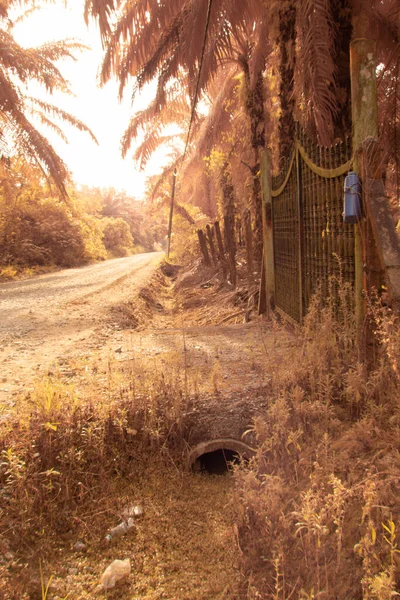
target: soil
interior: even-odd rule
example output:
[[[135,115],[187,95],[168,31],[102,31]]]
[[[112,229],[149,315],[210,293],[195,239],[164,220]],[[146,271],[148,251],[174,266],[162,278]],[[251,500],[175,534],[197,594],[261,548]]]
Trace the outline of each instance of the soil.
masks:
[[[130,378],[145,390],[155,373],[160,373],[172,386],[178,379],[190,400],[182,424],[188,451],[197,443],[221,437],[243,439],[251,445],[255,441],[245,433],[250,430],[253,418],[264,411],[268,403],[269,382],[274,365],[291,346],[291,334],[257,316],[252,294],[245,288],[234,290],[221,286],[215,274],[199,268],[181,276],[177,269],[165,264],[155,272],[160,256],[147,256],[130,266],[132,272],[98,289],[91,289],[88,281],[80,280],[78,297],[74,296],[66,276],[65,294],[47,309],[44,293],[45,277],[40,278],[36,301],[34,293],[24,306],[12,304],[13,292],[18,297],[18,286],[8,284],[10,292],[10,311],[17,308],[20,312],[18,327],[8,330],[2,322],[3,393],[8,388],[5,415],[18,407],[21,389],[26,391],[34,387],[33,374],[52,373],[75,388],[78,394],[104,394],[111,371],[115,380]],[[84,529],[86,517],[82,518],[87,554],[81,555],[72,551],[75,538],[57,548],[57,542],[49,541],[43,568],[46,578],[53,575],[48,598],[58,599],[111,598],[186,600],[210,600],[239,598],[240,578],[235,530],[230,509],[232,480],[230,476],[207,475],[183,470],[171,461],[171,466],[150,465],[144,460],[143,472],[132,473],[132,479],[107,502],[119,507],[139,500],[145,507],[144,517],[139,519],[133,535],[129,534],[110,548],[100,543],[108,529],[118,523],[117,507],[114,520],[107,519],[94,535]],[[131,558],[132,575],[107,594],[98,586],[101,574],[113,559]],[[40,587],[37,564],[27,561],[19,570],[27,593],[3,598],[36,598]]]
[[[30,391],[34,380],[69,359],[104,347],[106,341],[119,326],[110,316],[112,308],[132,299],[151,277],[162,257],[162,253],[151,253],[106,261],[102,263],[75,269],[69,269],[20,281],[0,284],[0,367],[0,418],[5,417],[19,395]]]

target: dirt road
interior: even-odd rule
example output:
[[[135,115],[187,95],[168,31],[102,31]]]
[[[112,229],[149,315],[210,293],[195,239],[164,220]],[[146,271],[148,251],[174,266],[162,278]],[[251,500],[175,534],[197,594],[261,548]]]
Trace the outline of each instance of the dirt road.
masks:
[[[148,253],[108,261],[76,269],[70,269],[22,281],[0,284],[0,409],[7,411],[7,406],[11,406],[16,395],[31,386],[33,378],[60,363],[68,353],[79,347],[80,342],[85,341],[85,348],[100,348],[104,334],[104,315],[112,306],[128,300],[150,279],[164,253]]]

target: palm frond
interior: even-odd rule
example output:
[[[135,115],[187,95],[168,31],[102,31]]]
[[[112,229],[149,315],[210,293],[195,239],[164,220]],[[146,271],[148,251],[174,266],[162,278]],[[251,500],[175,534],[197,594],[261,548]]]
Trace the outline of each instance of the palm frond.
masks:
[[[177,89],[173,98],[169,101],[167,107],[162,111],[157,98],[145,109],[136,113],[131,119],[128,127],[125,132],[121,141],[121,148],[123,159],[127,155],[132,143],[137,137],[140,130],[143,131],[150,129],[160,135],[164,127],[173,123],[183,126],[188,117],[189,109],[187,98],[182,95],[182,89],[180,95]]]
[[[139,162],[140,169],[142,170],[150,159],[156,150],[172,142],[176,142],[177,138],[177,134],[167,135],[157,135],[157,132],[152,131],[147,133],[145,138],[141,145],[137,148],[134,155],[134,159]],[[182,142],[183,144],[183,136],[181,136]]]
[[[324,145],[329,145],[332,141],[334,128],[333,123],[338,110],[335,93],[335,84],[336,66],[333,60],[334,53],[335,25],[332,19],[329,0],[302,0],[301,10],[298,10],[299,41],[299,52],[297,62],[297,76],[301,82],[301,87],[306,88],[310,104],[310,113],[315,123],[320,142]]]
[[[9,154],[13,155],[22,154],[30,164],[36,162],[47,177],[53,180],[62,196],[67,197],[65,185],[69,178],[67,167],[49,142],[35,127],[28,116],[33,115],[44,125],[50,128],[65,140],[66,136],[54,119],[61,119],[79,130],[89,133],[97,144],[95,136],[83,122],[54,105],[28,96],[23,86],[34,81],[45,87],[50,94],[56,90],[70,94],[70,84],[63,76],[55,62],[66,58],[75,60],[75,53],[89,48],[76,40],[72,39],[48,43],[32,48],[24,48],[17,43],[12,34],[13,25],[18,21],[18,11],[11,21],[9,17],[11,8],[28,8],[21,16],[26,17],[35,9],[49,0],[43,0],[39,3],[34,0],[0,0],[0,95],[0,116],[2,140],[7,143]]]
[[[39,164],[45,174],[53,180],[62,196],[67,197],[65,183],[69,178],[69,174],[65,164],[45,137],[32,125],[23,112],[15,108],[5,117],[3,112],[3,126],[5,130],[11,129],[13,142],[15,148],[24,155],[27,160],[35,162]],[[0,75],[0,86],[3,81]]]
[[[156,195],[160,188],[166,181],[167,179],[171,177],[176,168],[178,170],[180,165],[182,164],[183,157],[181,153],[176,155],[173,161],[163,169],[162,173],[158,176],[157,180],[150,192],[150,199],[153,200],[155,199]]]
[[[55,123],[44,114],[40,111],[33,109],[31,109],[32,116],[39,120],[41,124],[45,126],[56,134],[66,143],[68,143],[68,138],[64,133],[60,126]]]
[[[45,113],[53,116],[60,119],[65,122],[82,132],[88,133],[94,142],[98,145],[98,141],[94,134],[88,126],[80,120],[75,117],[67,112],[54,105],[32,97],[28,97],[26,98],[39,108]]]
[[[195,225],[196,222],[184,205],[179,203],[180,202],[175,202],[174,206],[175,212],[175,213],[180,215],[181,216],[188,222],[192,225]]]
[[[231,121],[231,114],[229,109],[230,103],[234,102],[235,93],[238,83],[234,76],[237,71],[237,67],[233,67],[225,73],[225,79],[218,81],[219,85],[215,90],[216,95],[213,99],[211,109],[207,116],[204,120],[199,132],[196,140],[197,152],[200,156],[204,156],[209,153],[212,146],[216,143],[221,140],[222,135],[229,130]]]
[[[11,34],[4,29],[0,29],[0,62],[4,69],[8,70],[19,78],[21,82],[25,83],[30,80],[35,80],[44,85],[50,93],[57,89],[64,92],[70,92],[69,87],[69,82],[65,80],[58,68],[52,62],[64,58],[74,58],[72,51],[88,49],[88,47],[74,40],[68,40],[46,44],[37,48],[30,48],[26,49],[17,44]]]
[[[105,83],[113,74],[117,75],[122,70],[126,70],[128,75],[140,70],[156,50],[164,33],[171,27],[171,23],[179,11],[181,2],[155,3],[148,0],[137,0],[133,2],[125,2],[119,13],[117,22],[108,37],[100,77],[101,83]],[[131,51],[134,46],[134,52]]]
[[[84,9],[84,16],[86,24],[88,24],[90,17],[98,21],[100,31],[103,41],[107,38],[111,31],[112,23],[112,19],[116,10],[120,7],[121,1],[119,0],[85,0]]]
[[[168,80],[174,76],[180,63],[174,60],[175,69],[171,69],[173,62],[174,55],[178,49],[180,36],[183,20],[183,14],[179,13],[174,19],[167,30],[163,31],[156,48],[147,61],[139,65],[137,61],[138,56],[136,44],[130,46],[122,58],[120,67],[118,71],[118,78],[120,82],[120,97],[130,75],[135,75],[136,81],[136,89],[140,90],[147,83],[153,80],[159,72],[161,64],[161,74],[167,70],[169,74]],[[143,35],[139,35],[136,43],[139,44]]]

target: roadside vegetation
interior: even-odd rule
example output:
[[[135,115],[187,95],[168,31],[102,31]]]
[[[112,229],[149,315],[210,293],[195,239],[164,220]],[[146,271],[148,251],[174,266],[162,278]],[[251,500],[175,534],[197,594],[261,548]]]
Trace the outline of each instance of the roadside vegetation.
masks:
[[[23,274],[31,274],[39,269],[75,267],[91,261],[124,256],[134,253],[152,251],[164,242],[165,232],[162,221],[149,214],[143,204],[114,189],[77,188],[71,183],[68,187],[68,200],[61,199],[47,183],[40,169],[21,160],[8,167],[3,166],[3,177],[0,181],[0,278],[4,280]]]
[[[0,100],[0,279],[4,280],[56,267],[74,267],[90,261],[128,255],[134,252],[151,251],[164,240],[163,220],[150,215],[141,203],[114,189],[108,190],[77,188],[72,181],[67,167],[46,138],[45,130],[55,132],[66,142],[66,137],[60,124],[64,122],[89,135],[97,143],[95,136],[83,122],[51,103],[51,97],[55,92],[72,93],[69,83],[63,76],[59,67],[60,61],[65,59],[76,60],[78,53],[89,49],[74,39],[48,43],[36,48],[23,48],[13,38],[13,26],[21,19],[29,19],[29,13],[38,8],[38,3],[10,1],[0,3],[0,35],[1,39],[0,68],[1,89]],[[46,102],[31,96],[30,89],[45,88],[50,100]]]
[[[259,451],[249,467],[235,471],[235,502],[242,562],[249,584],[247,598],[352,598],[387,600],[399,594],[399,533],[400,513],[397,494],[399,466],[399,369],[400,351],[398,322],[394,322],[390,312],[376,304],[370,307],[370,324],[374,332],[373,360],[370,364],[360,356],[354,341],[354,326],[347,310],[346,294],[343,290],[339,321],[334,306],[324,304],[316,297],[290,355],[277,362],[272,355],[270,404],[264,417],[255,421],[250,429],[257,437]]]
[[[103,563],[115,557],[114,552],[100,550],[107,522],[115,523],[122,508],[134,498],[145,499],[151,515],[134,541],[125,540],[117,549],[130,555],[133,544],[141,556],[136,568],[135,593],[144,598],[170,597],[177,592],[181,576],[189,586],[205,568],[209,574],[197,590],[182,588],[182,598],[212,597],[229,599],[350,598],[388,600],[397,593],[399,583],[398,532],[400,517],[398,502],[399,444],[399,331],[388,310],[371,300],[370,323],[374,341],[368,361],[360,355],[354,342],[355,327],[346,288],[341,288],[339,299],[327,304],[316,295],[303,330],[289,332],[284,324],[270,324],[262,367],[265,375],[254,393],[267,408],[254,419],[250,416],[242,439],[257,449],[253,459],[234,468],[233,478],[222,478],[220,485],[211,476],[186,473],[188,437],[202,413],[210,410],[209,402],[199,392],[198,376],[188,365],[190,354],[174,351],[164,357],[166,362],[162,369],[151,356],[146,364],[133,357],[129,362],[94,357],[75,367],[83,375],[77,384],[68,384],[56,373],[38,382],[33,392],[18,401],[15,417],[2,425],[0,478],[1,484],[2,552],[14,558],[2,564],[4,593],[9,593],[13,572],[19,572],[20,587],[15,598],[35,598],[39,556],[46,565],[46,578],[54,573],[59,590],[72,591],[72,598],[91,598]],[[163,568],[151,551],[159,535],[150,523],[164,512],[161,489],[167,490],[172,503],[185,494],[190,510],[174,504],[185,523],[204,503],[201,493],[208,494],[215,481],[214,497],[221,499],[224,518],[223,544],[200,535],[194,547],[174,532],[177,517],[162,521],[169,532],[163,543]],[[210,271],[197,270],[198,301],[176,313],[177,324],[207,310],[209,324],[220,311],[222,290],[206,296],[214,302],[208,305],[199,282],[210,278]],[[155,299],[166,304],[167,289],[160,273],[151,287],[140,294],[147,307],[147,319],[155,319]],[[213,580],[221,562],[206,565],[203,542],[233,569],[229,579]],[[224,394],[224,370],[211,373],[216,401],[221,405]],[[69,548],[81,537],[89,547],[88,556],[74,558]],[[68,584],[61,560],[78,565],[79,574]],[[190,575],[181,573],[179,547],[189,560]],[[186,287],[176,287],[175,303],[186,299]],[[149,546],[142,537],[150,526],[155,537]],[[108,598],[132,590],[128,583]],[[61,548],[60,560],[51,557],[54,547]],[[181,490],[175,500],[173,489]]]

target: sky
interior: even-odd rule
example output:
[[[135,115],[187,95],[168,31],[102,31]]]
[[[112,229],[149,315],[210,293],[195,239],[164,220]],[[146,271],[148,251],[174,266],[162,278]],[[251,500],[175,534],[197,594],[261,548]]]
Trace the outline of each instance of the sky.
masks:
[[[111,81],[102,88],[97,86],[97,74],[102,55],[102,50],[99,35],[94,23],[87,27],[83,17],[83,0],[72,0],[67,8],[61,1],[55,5],[48,5],[32,14],[26,19],[15,26],[14,35],[17,42],[24,47],[39,45],[46,42],[68,38],[76,38],[93,49],[77,54],[77,62],[62,60],[58,65],[64,77],[70,82],[74,97],[57,93],[50,97],[40,88],[30,88],[29,93],[53,103],[77,117],[90,127],[99,142],[99,147],[95,144],[87,133],[80,132],[65,124],[61,123],[70,143],[66,144],[53,132],[47,129],[43,132],[66,163],[76,183],[99,187],[113,187],[119,190],[123,190],[141,200],[144,196],[146,176],[158,173],[165,162],[165,151],[159,152],[149,164],[145,172],[140,172],[132,157],[134,148],[124,161],[121,156],[120,140],[129,122],[129,117],[135,112],[144,108],[152,98],[151,86],[132,102],[129,86],[122,102],[118,102],[118,85],[116,81]]]

